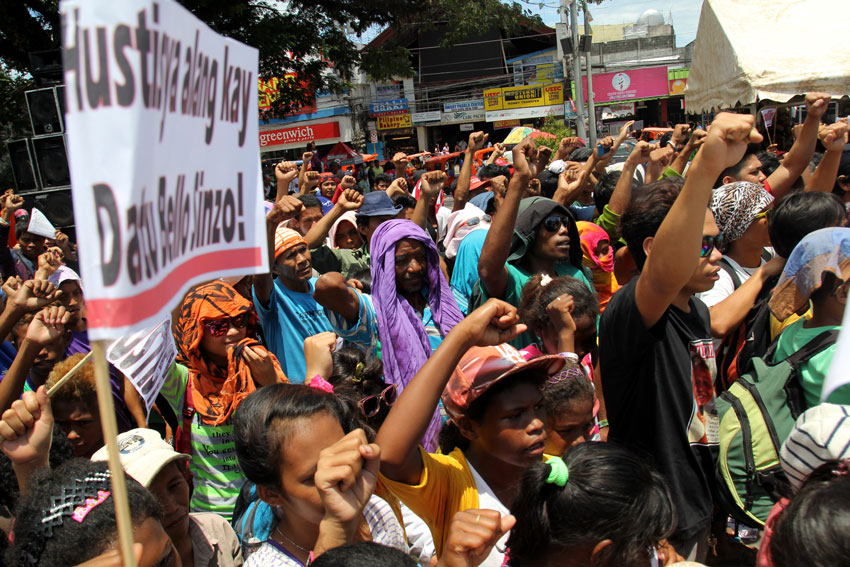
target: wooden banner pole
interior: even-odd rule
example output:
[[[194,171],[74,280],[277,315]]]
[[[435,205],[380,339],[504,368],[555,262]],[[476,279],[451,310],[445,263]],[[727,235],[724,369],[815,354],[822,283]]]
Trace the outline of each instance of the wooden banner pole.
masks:
[[[106,356],[106,343],[102,341],[92,341],[91,347],[94,358],[94,366],[98,403],[104,439],[108,452],[108,465],[111,472],[111,484],[118,531],[120,553],[123,567],[137,567],[133,550],[133,529],[128,499],[125,475],[120,460],[117,442],[118,430],[114,404]]]

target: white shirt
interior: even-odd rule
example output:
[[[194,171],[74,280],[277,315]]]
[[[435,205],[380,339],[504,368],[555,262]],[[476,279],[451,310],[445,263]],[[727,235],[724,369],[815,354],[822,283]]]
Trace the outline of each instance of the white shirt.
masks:
[[[479,509],[496,510],[503,516],[510,514],[510,511],[505,507],[485,481],[479,474],[467,459],[467,463],[474,479],[479,496]],[[501,567],[504,562],[504,553],[500,552],[499,549],[504,550],[510,532],[506,532],[499,540],[485,560],[479,564],[482,567]]]
[[[718,274],[719,278],[715,283],[711,290],[697,294],[695,295],[706,304],[709,308],[719,303],[731,295],[736,290],[732,277],[723,267]],[[749,268],[743,267],[728,256],[724,256],[724,260],[729,263],[740,280],[741,285],[747,281],[758,268]],[[763,258],[760,265],[765,263]]]

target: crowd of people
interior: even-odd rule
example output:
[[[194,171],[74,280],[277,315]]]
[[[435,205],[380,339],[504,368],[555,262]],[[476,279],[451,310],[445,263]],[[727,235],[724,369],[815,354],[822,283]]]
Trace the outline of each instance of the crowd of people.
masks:
[[[209,281],[190,290],[171,317],[177,354],[150,413],[130,380],[112,365],[109,370],[139,566],[206,566],[635,566],[717,564],[788,567],[840,565],[850,557],[850,386],[822,395],[850,287],[850,157],[847,121],[822,123],[830,96],[810,92],[805,121],[790,149],[766,151],[751,115],[720,112],[704,129],[680,124],[661,142],[637,141],[623,164],[609,163],[632,126],[588,149],[579,138],[564,138],[554,151],[527,138],[509,149],[496,143],[490,162],[477,166],[472,155],[490,142],[482,131],[469,134],[458,175],[418,170],[403,153],[393,156],[393,176],[382,172],[366,185],[352,175],[320,172],[312,150],[299,162],[278,162],[265,218],[271,273]],[[0,410],[2,566],[120,566],[115,512],[87,332],[85,285],[77,273],[76,247],[61,231],[52,240],[31,232],[22,197],[8,190],[0,204],[0,270],[4,279],[0,317]],[[735,469],[736,450],[747,463]],[[752,404],[731,395],[751,394]]]

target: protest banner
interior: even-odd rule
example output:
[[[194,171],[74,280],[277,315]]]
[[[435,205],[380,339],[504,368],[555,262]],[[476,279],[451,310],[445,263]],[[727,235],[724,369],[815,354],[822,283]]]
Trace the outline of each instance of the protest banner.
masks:
[[[68,147],[81,273],[85,283],[89,332],[91,339],[115,339],[159,323],[192,284],[218,277],[268,272],[258,139],[257,100],[258,51],[231,39],[221,37],[173,0],[115,2],[66,0],[61,3]]]
[[[192,284],[218,277],[268,272],[258,137],[258,51],[233,40],[221,37],[173,0],[129,0],[121,3],[104,0],[63,0],[60,4],[68,150],[81,272],[85,284],[88,329],[91,339],[98,400],[110,471],[122,565],[134,567],[133,536],[125,480],[116,442],[117,428],[106,359],[106,339],[115,339],[159,323]]]
[[[176,357],[177,351],[171,328],[171,318],[168,317],[156,326],[119,339],[112,343],[106,351],[107,360],[111,363],[129,379],[144,401],[148,416]]]

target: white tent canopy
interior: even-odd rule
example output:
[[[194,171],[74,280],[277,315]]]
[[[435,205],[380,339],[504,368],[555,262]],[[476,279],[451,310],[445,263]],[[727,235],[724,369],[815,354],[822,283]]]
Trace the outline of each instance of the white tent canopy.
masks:
[[[850,93],[850,4],[850,0],[704,0],[697,33],[693,59],[685,92],[685,104],[688,112],[697,113],[749,104],[765,99],[785,103],[794,96],[814,91],[826,92],[837,98]]]

